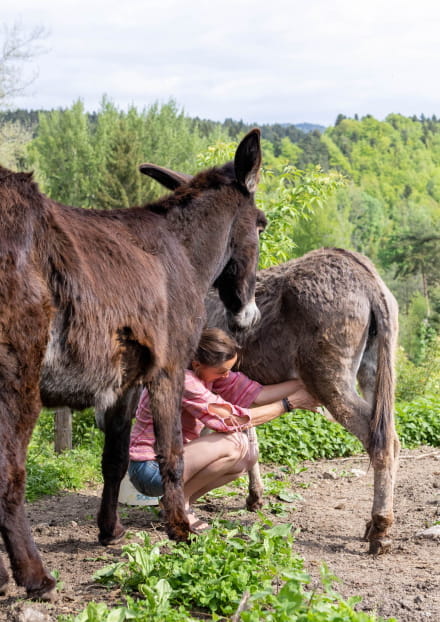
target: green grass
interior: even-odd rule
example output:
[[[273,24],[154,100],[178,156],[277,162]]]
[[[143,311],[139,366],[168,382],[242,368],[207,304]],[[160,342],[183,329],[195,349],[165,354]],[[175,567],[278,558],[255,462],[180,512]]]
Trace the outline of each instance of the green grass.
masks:
[[[73,418],[73,449],[56,454],[54,450],[53,431],[53,412],[44,410],[41,415],[33,434],[29,447],[27,460],[26,499],[32,501],[44,495],[55,494],[62,490],[73,490],[81,488],[87,483],[96,483],[102,481],[101,470],[101,458],[103,443],[103,435],[94,425],[93,411],[89,410],[82,413],[74,413]]]

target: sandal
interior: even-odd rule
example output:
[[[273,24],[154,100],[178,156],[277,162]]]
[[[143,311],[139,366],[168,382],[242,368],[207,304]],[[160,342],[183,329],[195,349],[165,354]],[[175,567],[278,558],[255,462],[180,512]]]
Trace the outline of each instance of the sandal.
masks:
[[[200,533],[210,529],[212,527],[202,519],[196,518],[198,517],[191,511],[187,513],[190,524],[190,530],[195,533]]]

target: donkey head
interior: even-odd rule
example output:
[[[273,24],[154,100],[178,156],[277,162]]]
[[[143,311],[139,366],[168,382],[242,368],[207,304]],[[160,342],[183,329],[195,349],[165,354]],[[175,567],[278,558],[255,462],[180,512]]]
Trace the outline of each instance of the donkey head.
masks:
[[[258,182],[261,163],[260,133],[258,129],[254,129],[245,136],[237,148],[233,165],[235,183],[239,198],[235,218],[232,224],[230,235],[230,256],[223,270],[214,283],[228,312],[228,322],[231,328],[245,328],[253,325],[259,320],[260,314],[256,305],[254,296],[258,255],[258,237],[266,225],[266,219],[263,212],[255,207],[254,195]],[[225,165],[225,169],[232,166]]]
[[[261,163],[260,130],[254,128],[242,139],[236,151],[234,161],[208,171],[200,173],[194,178],[185,174],[151,164],[142,164],[140,168],[141,172],[150,176],[181,198],[186,197],[186,205],[202,190],[217,193],[211,195],[216,218],[219,218],[220,206],[225,205],[225,217],[228,221],[223,234],[225,238],[225,251],[217,268],[213,285],[218,289],[219,295],[227,310],[230,328],[245,328],[251,326],[259,320],[260,315],[255,303],[254,295],[258,257],[258,237],[266,225],[266,219],[262,211],[255,206],[254,195],[258,182]],[[218,220],[210,224],[211,234],[215,235],[215,227],[220,225]],[[169,205],[174,205],[173,200]]]

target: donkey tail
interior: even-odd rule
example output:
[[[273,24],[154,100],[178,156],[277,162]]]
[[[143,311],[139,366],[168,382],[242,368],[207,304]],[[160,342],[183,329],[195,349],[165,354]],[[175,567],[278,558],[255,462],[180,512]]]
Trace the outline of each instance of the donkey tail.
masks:
[[[395,437],[394,416],[395,368],[395,354],[397,338],[397,305],[391,293],[387,296],[386,291],[381,290],[380,300],[371,306],[376,326],[377,361],[375,393],[372,417],[370,424],[370,434],[368,450],[372,464],[384,458]]]

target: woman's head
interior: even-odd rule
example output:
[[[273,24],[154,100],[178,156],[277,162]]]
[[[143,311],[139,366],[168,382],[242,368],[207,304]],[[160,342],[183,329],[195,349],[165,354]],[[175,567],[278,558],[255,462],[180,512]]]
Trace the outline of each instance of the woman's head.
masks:
[[[192,362],[192,368],[199,377],[206,382],[210,382],[221,377],[227,376],[229,372],[237,361],[237,354],[239,347],[235,340],[222,330],[217,328],[207,328],[202,333],[194,359]]]

